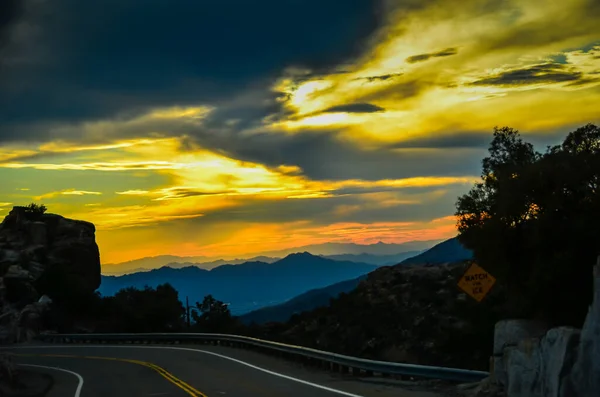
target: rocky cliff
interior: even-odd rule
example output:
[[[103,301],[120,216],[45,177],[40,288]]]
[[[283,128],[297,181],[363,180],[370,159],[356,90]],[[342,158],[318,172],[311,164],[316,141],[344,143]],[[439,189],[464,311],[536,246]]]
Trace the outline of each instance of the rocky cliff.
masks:
[[[439,265],[411,266],[400,265],[380,268],[372,273],[353,291],[331,300],[331,305],[293,316],[287,323],[273,323],[254,330],[256,336],[356,356],[381,360],[488,370],[495,323],[503,316],[502,291],[496,287],[483,302],[478,303],[458,289],[457,283],[468,266],[466,262]]]
[[[88,222],[68,219],[56,214],[47,214],[33,210],[29,207],[14,207],[0,225],[0,337],[6,342],[29,337],[32,331],[33,324],[39,317],[41,308],[50,301],[47,296],[53,298],[63,296],[68,291],[75,291],[83,293],[92,293],[100,286],[100,265],[99,250],[95,240],[95,226]]]
[[[515,320],[505,320],[497,324],[494,345],[494,365],[493,378],[501,388],[505,390],[508,397],[600,397],[600,256],[593,270],[594,293],[592,302],[582,329],[570,327],[557,327],[546,330],[543,325],[533,321]]]

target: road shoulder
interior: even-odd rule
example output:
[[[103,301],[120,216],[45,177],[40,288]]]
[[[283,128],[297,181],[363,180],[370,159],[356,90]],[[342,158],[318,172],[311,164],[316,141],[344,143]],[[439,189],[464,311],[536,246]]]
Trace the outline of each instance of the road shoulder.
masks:
[[[17,383],[12,387],[3,382],[0,382],[0,396],[7,397],[43,397],[50,391],[54,384],[54,377],[48,373],[41,371],[22,368],[18,368],[18,374]]]

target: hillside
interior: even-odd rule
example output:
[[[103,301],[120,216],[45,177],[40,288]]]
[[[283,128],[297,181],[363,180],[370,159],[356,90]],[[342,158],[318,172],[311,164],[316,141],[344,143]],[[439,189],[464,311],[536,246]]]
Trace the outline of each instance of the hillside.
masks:
[[[112,295],[122,288],[131,287],[143,288],[145,286],[155,287],[160,284],[169,283],[179,291],[180,300],[188,296],[191,304],[201,300],[206,294],[212,294],[215,298],[230,303],[231,313],[239,315],[262,307],[281,303],[309,290],[324,287],[345,280],[356,278],[375,269],[374,265],[343,261],[336,261],[312,255],[308,253],[290,255],[274,263],[248,262],[238,265],[223,265],[210,270],[203,269],[193,266],[177,269],[166,267],[150,271],[118,276],[102,276],[102,282],[99,291],[103,296]]]
[[[425,264],[438,264],[468,260],[473,259],[473,253],[460,244],[460,243],[456,237],[442,242],[434,246],[421,254],[406,259],[401,262],[402,265]]]
[[[372,272],[355,289],[332,300],[329,306],[322,307],[294,316],[286,323],[272,323],[259,327],[251,327],[249,335],[283,342],[372,359],[430,365],[448,366],[472,369],[487,369],[489,356],[491,352],[494,324],[501,316],[500,289],[496,287],[484,301],[479,303],[460,291],[456,285],[466,268],[466,262],[438,265],[399,265],[380,268]]]
[[[365,280],[366,275],[358,278],[344,281],[326,287],[306,292],[284,303],[255,310],[240,317],[241,321],[247,324],[254,322],[258,324],[270,322],[286,322],[294,314],[315,309],[329,304],[331,298],[337,297],[341,293],[346,293],[351,291],[359,285],[360,281]],[[378,255],[364,254],[356,255],[348,254],[327,256],[332,259],[336,258],[354,260],[360,259],[383,263],[390,261],[395,265],[404,260],[401,265],[414,264],[437,264],[453,262],[462,260],[469,255],[458,245],[456,239],[450,239],[431,248],[424,252],[415,251],[394,255]],[[405,258],[414,254],[411,258]]]
[[[254,323],[261,324],[268,322],[284,322],[289,320],[292,315],[297,314],[314,309],[319,307],[328,305],[331,299],[344,292],[348,292],[356,288],[361,281],[368,277],[365,275],[354,279],[344,281],[328,286],[324,288],[314,289],[299,295],[281,304],[262,308],[243,315],[239,317],[240,321],[246,324]]]

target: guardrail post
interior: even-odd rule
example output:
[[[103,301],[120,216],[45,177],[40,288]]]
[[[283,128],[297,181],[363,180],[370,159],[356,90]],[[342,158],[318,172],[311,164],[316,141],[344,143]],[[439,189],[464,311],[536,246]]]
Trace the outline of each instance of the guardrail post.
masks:
[[[361,372],[359,368],[357,368],[353,367],[351,371],[352,375],[355,376],[360,376],[360,372]]]
[[[347,374],[349,371],[349,367],[348,367],[344,365],[340,365],[339,369],[341,374]]]

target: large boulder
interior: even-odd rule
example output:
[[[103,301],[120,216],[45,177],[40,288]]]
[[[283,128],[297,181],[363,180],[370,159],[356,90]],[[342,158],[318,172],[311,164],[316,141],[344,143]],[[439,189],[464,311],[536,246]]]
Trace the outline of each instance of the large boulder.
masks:
[[[0,339],[29,339],[44,308],[48,306],[49,299],[45,297],[40,301],[44,294],[58,295],[67,290],[83,294],[91,294],[100,286],[100,261],[99,250],[95,240],[95,226],[88,222],[68,219],[56,214],[48,214],[32,211],[25,207],[14,207],[0,225]]]
[[[552,328],[542,336],[535,335],[543,329],[534,323],[516,320],[502,322],[497,325],[494,349],[495,361],[494,370],[496,381],[505,388],[508,397],[600,397],[600,257],[594,269],[594,298],[582,330],[569,327]],[[515,346],[515,340],[521,339]]]
[[[495,379],[502,387],[507,387],[508,377],[505,366],[503,362],[503,353],[505,348],[512,347],[516,347],[522,340],[539,337],[543,336],[547,329],[545,325],[536,321],[520,319],[511,319],[498,322],[495,326],[493,348],[494,363],[493,368],[494,372],[493,375]]]
[[[100,259],[99,250],[95,240],[95,226],[91,223],[83,221],[68,219],[56,214],[40,214],[32,215],[28,213],[25,207],[14,207],[0,225],[0,270],[17,265],[24,271],[29,272],[34,281],[39,279],[49,271],[60,269],[61,273],[68,276],[72,283],[76,283],[78,288],[91,292],[95,291],[100,286]]]
[[[577,360],[573,367],[570,386],[575,392],[570,394],[582,397],[587,397],[600,396],[600,256],[594,269],[594,295],[592,304],[589,309],[584,325],[581,331],[580,342]]]

